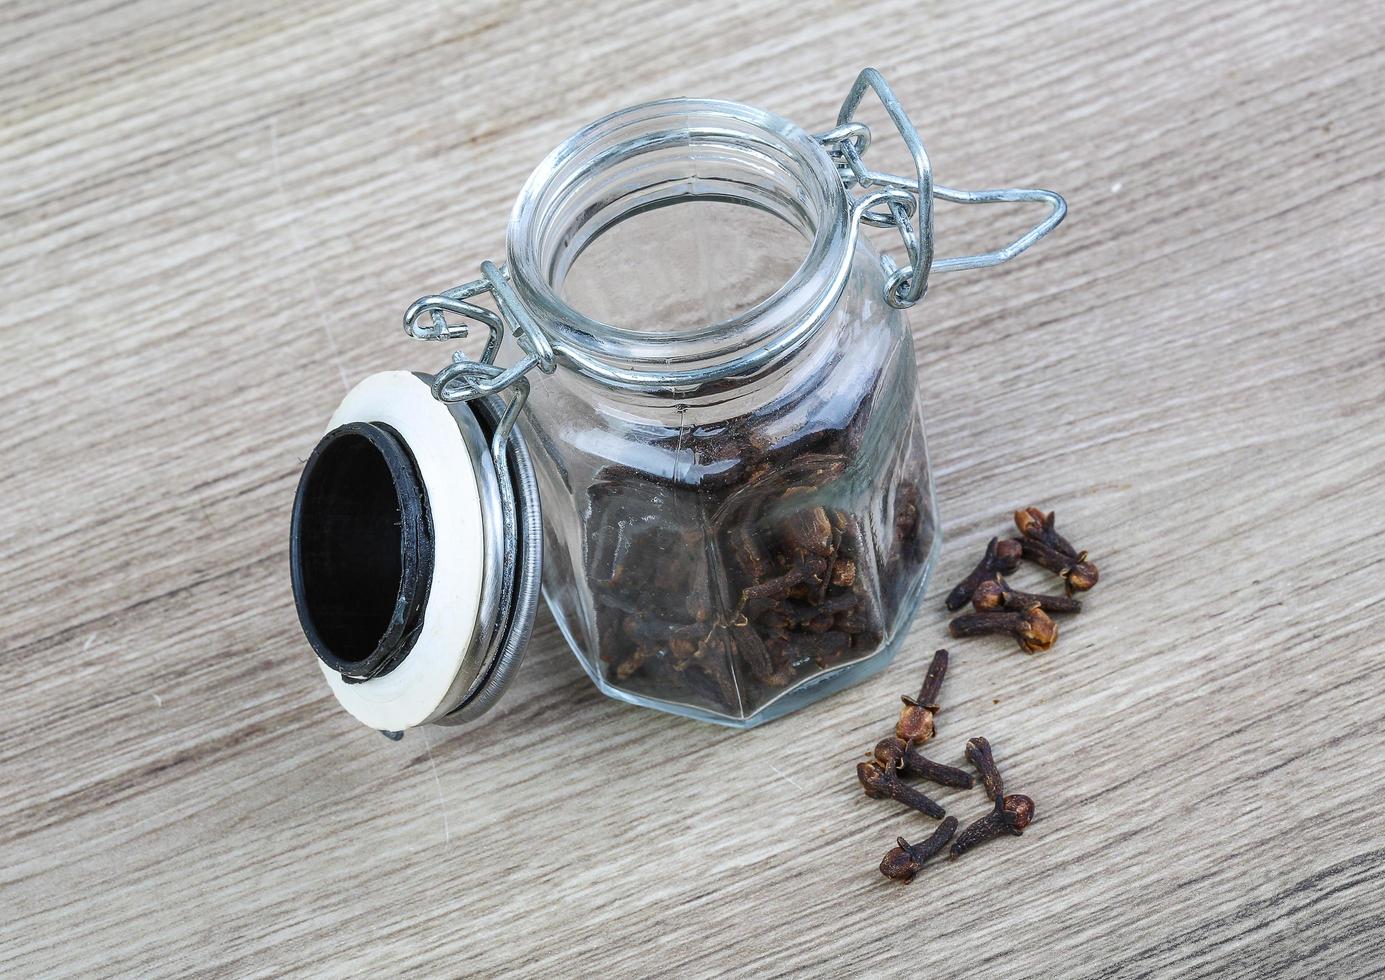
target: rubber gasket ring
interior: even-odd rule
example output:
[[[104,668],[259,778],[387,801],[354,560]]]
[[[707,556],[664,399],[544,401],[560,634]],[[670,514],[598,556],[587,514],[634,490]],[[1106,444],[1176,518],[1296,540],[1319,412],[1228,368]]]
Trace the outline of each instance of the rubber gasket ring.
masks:
[[[421,630],[433,571],[435,544],[427,492],[406,441],[389,424],[370,422],[348,422],[326,433],[311,452],[299,481],[292,513],[290,539],[290,569],[295,606],[301,627],[319,659],[349,682],[358,683],[390,673],[409,654]],[[314,586],[308,581],[315,561],[308,553],[324,544],[307,539],[321,532],[315,511],[333,509],[334,498],[349,494],[351,488],[342,485],[350,476],[336,472],[349,441],[364,440],[379,456],[392,480],[399,517],[399,582],[390,618],[371,652],[363,658],[344,659],[323,636],[312,608]]]

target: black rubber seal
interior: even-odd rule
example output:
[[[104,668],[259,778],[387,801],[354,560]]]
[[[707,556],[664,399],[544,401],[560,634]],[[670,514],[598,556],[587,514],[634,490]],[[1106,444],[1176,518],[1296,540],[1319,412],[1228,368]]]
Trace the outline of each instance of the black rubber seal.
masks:
[[[388,674],[408,656],[422,627],[434,563],[434,535],[426,490],[405,440],[386,423],[352,422],[329,431],[313,449],[300,478],[292,512],[290,562],[293,593],[301,628],[321,661],[351,683]]]

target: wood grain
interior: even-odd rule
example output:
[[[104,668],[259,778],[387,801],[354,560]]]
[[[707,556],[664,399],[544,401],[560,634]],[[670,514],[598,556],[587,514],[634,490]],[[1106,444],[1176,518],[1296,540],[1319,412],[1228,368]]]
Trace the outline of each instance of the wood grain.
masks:
[[[0,448],[4,745],[0,749],[0,966],[8,975],[369,973],[561,975],[1356,976],[1385,967],[1385,707],[1380,516],[1385,510],[1385,155],[1383,31],[1369,3],[1136,2],[591,4],[17,2],[5,6],[0,54]],[[921,126],[943,183],[1048,185],[1068,195],[1073,215],[1053,239],[1004,270],[943,277],[913,314],[946,540],[942,565],[903,653],[883,676],[744,735],[613,703],[591,688],[544,613],[521,679],[484,724],[385,741],[336,709],[297,630],[286,580],[287,513],[300,464],[345,385],[376,369],[438,367],[440,349],[402,339],[397,317],[412,297],[462,280],[500,250],[508,207],[529,169],[571,130],[618,106],[672,94],[732,97],[823,128],[859,67],[884,70]],[[1100,559],[1103,582],[1051,653],[1029,659],[998,643],[957,641],[936,750],[955,761],[969,735],[988,735],[1011,785],[1039,803],[1029,832],[896,887],[874,870],[895,835],[922,836],[932,823],[858,793],[851,772],[946,634],[941,595],[1019,504],[1046,504]],[[946,254],[1021,226],[1003,211],[963,220],[944,208],[939,233]],[[942,801],[965,822],[983,808],[977,795],[947,792]]]

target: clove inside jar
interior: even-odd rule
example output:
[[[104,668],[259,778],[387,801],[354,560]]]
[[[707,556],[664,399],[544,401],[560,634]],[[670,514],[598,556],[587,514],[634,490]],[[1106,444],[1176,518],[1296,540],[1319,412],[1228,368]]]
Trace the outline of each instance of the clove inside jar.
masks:
[[[504,268],[483,262],[483,279],[416,301],[405,316],[406,332],[419,339],[451,340],[467,334],[450,316],[487,327],[490,339],[479,361],[460,354],[436,376],[375,375],[349,394],[305,472],[295,507],[292,562],[299,616],[338,698],[358,718],[382,730],[469,720],[492,705],[520,661],[539,583],[560,629],[595,685],[614,698],[740,728],[768,721],[884,668],[906,630],[939,551],[939,535],[913,342],[903,311],[924,296],[930,271],[996,265],[1029,247],[1063,219],[1063,199],[1040,190],[959,191],[937,185],[917,134],[882,77],[869,68],[858,78],[832,131],[816,136],[769,112],[730,102],[675,98],[624,109],[586,127],[553,151],[527,180],[510,215]],[[933,198],[969,203],[1028,201],[1049,204],[1050,215],[1026,234],[997,252],[934,260],[932,238]],[[910,151],[916,172],[907,178],[873,171],[863,163],[871,131],[852,117],[866,91],[875,90]],[[342,465],[317,465],[317,455],[362,425],[387,458],[374,471],[403,474],[364,503]],[[334,543],[387,529],[404,513],[418,514],[412,579],[340,565],[401,546],[393,537],[371,548]],[[872,248],[861,226],[891,227],[904,242],[904,265]],[[358,631],[361,609],[377,609],[382,632],[333,651],[327,639]],[[382,594],[340,602],[341,583],[360,581]],[[325,622],[350,606],[351,627]],[[495,310],[474,302],[489,293]]]

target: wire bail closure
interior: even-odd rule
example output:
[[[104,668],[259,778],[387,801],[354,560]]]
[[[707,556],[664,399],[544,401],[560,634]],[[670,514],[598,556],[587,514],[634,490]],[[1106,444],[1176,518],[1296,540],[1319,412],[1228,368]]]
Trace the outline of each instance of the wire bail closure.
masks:
[[[1055,192],[1039,189],[1011,188],[966,191],[934,184],[931,163],[917,130],[883,76],[875,68],[866,68],[859,74],[839,112],[836,127],[815,137],[830,153],[848,192],[857,186],[864,190],[877,186],[905,191],[914,200],[910,204],[895,200],[886,201],[886,210],[869,209],[861,212],[860,220],[874,227],[897,227],[909,258],[909,266],[892,270],[885,286],[885,299],[894,307],[907,309],[926,295],[930,273],[996,266],[1024,252],[1058,226],[1067,214],[1066,201]],[[933,203],[935,198],[957,203],[1031,202],[1048,204],[1050,213],[1030,230],[1002,248],[988,252],[934,260]],[[872,171],[862,159],[872,139],[868,126],[853,119],[868,88],[875,92],[908,149],[916,170],[913,178]]]
[[[854,253],[859,225],[897,228],[905,247],[909,265],[900,267],[887,255],[881,255],[885,270],[884,299],[894,308],[909,308],[925,296],[931,272],[992,267],[1018,256],[1054,230],[1066,218],[1067,204],[1059,194],[1044,189],[1008,188],[967,191],[933,183],[931,162],[916,128],[877,69],[867,68],[860,72],[840,109],[835,127],[812,138],[827,151],[848,194],[851,218],[848,258]],[[773,342],[716,365],[686,370],[636,371],[614,367],[552,339],[530,314],[507,278],[507,270],[488,260],[481,264],[481,278],[413,302],[404,315],[404,332],[413,339],[448,342],[469,336],[468,324],[449,322],[447,314],[485,325],[490,334],[479,362],[455,351],[452,363],[437,374],[432,386],[433,396],[444,402],[468,401],[515,388],[492,442],[492,450],[498,459],[529,393],[528,373],[536,367],[545,374],[553,373],[559,358],[617,390],[678,392],[744,375],[805,342],[816,324],[806,321]],[[935,199],[964,204],[1015,202],[1047,204],[1050,212],[1027,232],[994,251],[937,259],[934,254],[933,204]],[[863,158],[873,139],[869,126],[853,119],[868,89],[875,92],[909,151],[916,170],[912,178],[870,170]],[[508,322],[523,357],[511,367],[500,368],[494,362]],[[498,313],[470,301],[486,293],[494,295]]]

